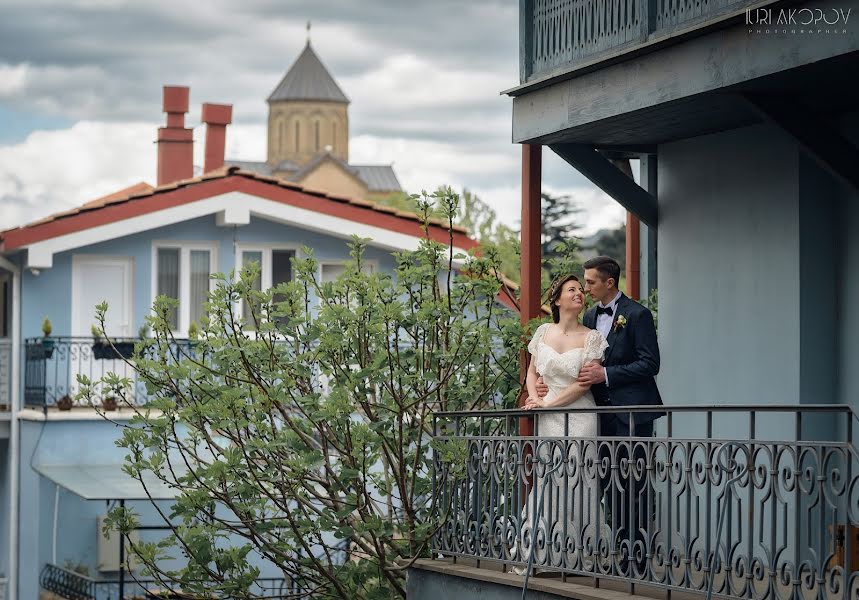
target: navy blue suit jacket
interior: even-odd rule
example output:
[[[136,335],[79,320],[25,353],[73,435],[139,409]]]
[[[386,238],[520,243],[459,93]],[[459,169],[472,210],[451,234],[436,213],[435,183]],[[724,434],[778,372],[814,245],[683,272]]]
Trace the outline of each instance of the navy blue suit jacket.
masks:
[[[606,369],[608,384],[597,384],[592,389],[596,403],[604,406],[663,405],[655,380],[660,368],[660,357],[655,326],[652,314],[646,307],[621,294],[613,316],[613,324],[607,339],[609,346],[605,353],[603,364]],[[596,307],[592,307],[584,316],[583,325],[596,330]],[[662,412],[635,414],[636,425],[649,422],[663,414]],[[626,425],[629,421],[629,413],[618,413],[617,418]],[[623,327],[618,325],[618,318],[621,314],[627,322]]]

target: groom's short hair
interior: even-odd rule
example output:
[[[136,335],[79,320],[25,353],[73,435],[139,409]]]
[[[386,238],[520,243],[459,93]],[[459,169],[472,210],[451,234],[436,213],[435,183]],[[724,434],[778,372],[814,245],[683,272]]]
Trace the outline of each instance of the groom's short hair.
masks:
[[[588,260],[583,264],[584,269],[594,269],[598,271],[604,281],[609,278],[613,278],[617,287],[619,285],[620,275],[620,264],[614,259],[607,256],[598,256]]]

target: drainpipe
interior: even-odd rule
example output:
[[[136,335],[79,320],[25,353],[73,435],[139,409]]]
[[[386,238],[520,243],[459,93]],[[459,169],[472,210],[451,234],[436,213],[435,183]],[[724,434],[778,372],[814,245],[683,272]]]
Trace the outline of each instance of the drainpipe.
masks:
[[[20,308],[21,286],[21,272],[15,264],[6,265],[4,259],[4,266],[12,272],[12,327],[11,382],[10,464],[11,468],[10,478],[9,565],[7,597],[13,599],[17,598],[18,566],[19,512],[19,490],[20,470],[19,465],[20,439],[18,415],[20,400],[20,381],[21,325]]]

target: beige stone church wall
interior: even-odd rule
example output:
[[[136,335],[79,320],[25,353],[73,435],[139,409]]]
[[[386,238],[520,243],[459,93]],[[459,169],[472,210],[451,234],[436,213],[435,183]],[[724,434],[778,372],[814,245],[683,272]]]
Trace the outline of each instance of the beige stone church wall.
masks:
[[[320,190],[334,194],[346,196],[352,198],[364,199],[368,193],[366,185],[346,173],[338,166],[330,162],[324,162],[297,183],[311,189]]]
[[[307,163],[313,156],[325,150],[326,146],[331,146],[333,155],[348,162],[348,105],[330,102],[296,101],[283,101],[270,104],[269,110],[268,131],[268,163],[276,163],[286,159],[302,164]]]

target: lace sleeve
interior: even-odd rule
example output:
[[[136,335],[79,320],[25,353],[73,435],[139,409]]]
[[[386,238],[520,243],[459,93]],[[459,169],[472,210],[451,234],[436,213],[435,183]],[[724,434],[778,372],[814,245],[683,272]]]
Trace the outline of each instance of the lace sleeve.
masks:
[[[585,342],[583,362],[586,362],[594,360],[602,361],[605,351],[609,345],[603,335],[597,330],[592,330],[588,335]]]
[[[542,338],[549,325],[548,323],[544,323],[538,327],[528,345],[528,350],[531,355],[534,356],[536,355],[539,342]]]

